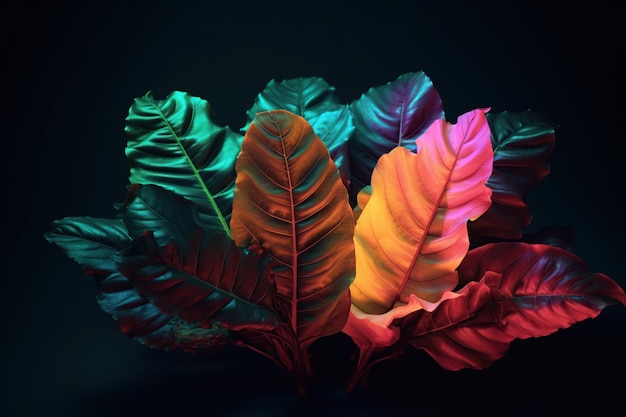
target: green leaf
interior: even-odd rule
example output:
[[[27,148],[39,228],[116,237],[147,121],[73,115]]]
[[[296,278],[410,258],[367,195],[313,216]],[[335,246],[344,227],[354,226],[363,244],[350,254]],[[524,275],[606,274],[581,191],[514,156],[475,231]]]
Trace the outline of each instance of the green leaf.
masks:
[[[177,193],[198,205],[200,220],[204,223],[213,223],[212,218],[217,218],[225,231],[229,234],[228,223],[231,211],[235,177],[235,161],[240,148],[242,136],[234,132],[228,127],[221,127],[216,124],[213,109],[207,101],[176,90],[163,100],[155,100],[150,92],[141,98],[137,98],[130,108],[126,121],[125,131],[127,136],[126,154],[130,167],[130,183],[155,184]]]
[[[175,193],[155,185],[133,186],[122,216],[129,225],[140,225],[136,232],[143,227],[136,219],[145,216],[154,230],[146,230],[134,240],[129,248],[119,252],[115,257],[119,269],[133,284],[141,296],[150,300],[161,310],[203,328],[211,328],[216,325],[232,330],[248,329],[271,330],[278,324],[278,318],[272,310],[274,303],[274,286],[265,261],[254,254],[236,247],[233,241],[220,228],[205,226],[200,223],[196,205]]]
[[[302,117],[308,121],[327,112],[339,110],[342,106],[335,94],[335,88],[327,83],[322,77],[300,77],[293,79],[287,79],[277,82],[273,79],[269,81],[264,90],[258,94],[253,105],[246,113],[247,118],[245,126],[240,129],[241,133],[245,133],[256,116],[260,112],[275,110],[285,110]]]
[[[237,165],[237,179],[231,224],[234,239],[239,247],[257,245],[267,251],[278,264],[274,271],[279,298],[284,305],[288,321],[301,344],[307,345],[317,338],[339,332],[345,323],[350,305],[348,288],[354,277],[354,247],[352,242],[354,222],[346,191],[340,179],[339,174],[324,145],[313,132],[311,126],[301,117],[283,110],[258,113],[246,133]]]

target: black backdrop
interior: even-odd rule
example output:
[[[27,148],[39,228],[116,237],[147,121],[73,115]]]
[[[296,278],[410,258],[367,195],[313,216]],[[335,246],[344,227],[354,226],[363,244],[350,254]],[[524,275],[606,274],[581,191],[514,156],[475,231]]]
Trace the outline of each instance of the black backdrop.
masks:
[[[488,2],[250,2],[152,2],[5,2],[1,16],[3,75],[2,129],[3,209],[1,373],[0,410],[4,416],[283,415],[395,415],[436,416],[495,415],[500,416],[605,415],[617,405],[623,412],[626,364],[626,307],[610,306],[597,317],[543,338],[514,342],[505,356],[485,371],[442,371],[424,352],[414,352],[374,368],[370,390],[352,395],[344,393],[349,343],[341,336],[315,346],[319,382],[318,403],[303,408],[288,377],[266,360],[247,351],[227,349],[205,359],[149,349],[123,336],[114,321],[96,304],[94,282],[58,248],[42,238],[53,220],[70,216],[114,217],[113,203],[124,200],[128,173],[124,153],[123,124],[131,101],[151,89],[158,99],[177,89],[206,99],[214,106],[219,124],[238,129],[245,121],[245,112],[269,80],[319,75],[335,87],[341,100],[347,103],[371,87],[381,85],[406,72],[424,70],[440,93],[449,120],[477,107],[491,107],[493,112],[533,110],[544,112],[558,125],[551,173],[529,195],[535,229],[544,225],[570,225],[576,228],[575,250],[592,271],[603,272],[624,286],[624,153],[622,121],[624,34],[618,11],[596,2],[554,4],[540,1]]]

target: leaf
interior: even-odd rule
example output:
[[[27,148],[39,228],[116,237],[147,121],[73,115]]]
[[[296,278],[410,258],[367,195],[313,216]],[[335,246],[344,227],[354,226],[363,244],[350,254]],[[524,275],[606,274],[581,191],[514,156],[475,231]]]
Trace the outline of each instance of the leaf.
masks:
[[[351,113],[345,105],[336,110],[328,111],[316,116],[312,117],[309,121],[315,133],[326,146],[329,152],[331,158],[339,171],[343,183],[348,190],[350,186],[349,156],[348,153],[348,141],[355,129]]]
[[[340,172],[342,180],[347,188],[349,186],[350,178],[347,142],[354,130],[352,115],[347,105],[341,104],[335,94],[335,88],[329,85],[322,77],[301,77],[293,79],[288,79],[278,82],[271,80],[262,92],[256,97],[254,105],[247,112],[247,118],[246,125],[239,130],[244,134],[257,113],[265,111],[278,110],[284,110],[302,117],[310,123],[315,133],[328,149],[331,157]]]
[[[230,217],[235,178],[236,174],[234,168],[242,137],[227,127],[221,127],[216,124],[213,110],[209,103],[204,100],[179,91],[174,91],[163,100],[155,100],[150,92],[141,98],[137,98],[130,108],[126,121],[125,132],[127,136],[126,154],[130,167],[130,183],[149,184],[159,185],[184,197],[197,204],[201,222],[211,222],[212,217],[218,218],[224,230],[229,233],[228,222]]]
[[[483,110],[474,110],[459,117],[456,126],[439,119],[418,140],[419,150],[416,154],[403,147],[397,147],[381,157],[372,175],[371,195],[357,222],[355,230],[355,246],[357,275],[351,287],[352,303],[365,313],[380,314],[387,312],[398,302],[407,303],[411,294],[430,302],[436,302],[444,292],[455,288],[458,282],[455,270],[465,255],[469,245],[466,223],[482,214],[490,205],[490,189],[484,185],[491,172],[493,154],[489,140],[489,132]]]
[[[504,112],[497,114],[487,114],[491,135],[492,146],[494,150],[494,164],[492,174],[486,185],[492,189],[492,205],[480,218],[468,225],[472,247],[500,239],[516,240],[521,238],[524,231],[531,221],[530,209],[525,199],[532,187],[548,175],[550,170],[549,159],[554,147],[555,126],[542,114],[529,111],[517,113]]]
[[[358,360],[347,388],[348,392],[352,392],[359,381],[365,379],[372,365],[378,362],[400,355],[404,347],[404,343],[399,343],[402,329],[397,324],[405,317],[421,310],[432,312],[444,301],[461,296],[451,291],[446,291],[436,303],[430,303],[411,294],[408,303],[400,304],[383,314],[369,314],[362,311],[353,304],[343,332],[350,336],[358,349]]]
[[[354,224],[346,190],[325,146],[313,132],[311,126],[301,117],[284,110],[258,113],[246,133],[237,165],[237,174],[231,228],[236,244],[241,247],[257,245],[270,254],[279,265],[273,269],[278,295],[292,329],[301,345],[305,347],[317,338],[339,332],[345,323],[350,305],[348,288],[354,277],[354,252],[352,239]]]
[[[415,142],[435,120],[444,118],[443,106],[439,94],[423,71],[403,74],[393,81],[381,86],[371,88],[358,99],[349,104],[354,119],[355,131],[348,143],[351,175],[351,183],[350,196],[352,205],[355,204],[356,195],[361,188],[369,184],[372,172],[380,156],[389,152],[397,146],[402,146],[412,151],[416,150]]]
[[[116,251],[128,244],[131,240],[122,221],[87,217],[67,217],[54,221],[51,230],[45,234],[45,238],[51,243],[59,245],[69,257],[83,267],[85,273],[94,276],[98,291],[97,297],[100,307],[117,321],[122,333],[148,346],[163,349],[172,349],[177,346],[171,316],[160,311],[147,300],[138,295],[130,283],[117,269],[113,256]]]
[[[342,106],[335,94],[335,88],[328,84],[322,77],[300,77],[292,79],[287,79],[277,82],[273,79],[269,81],[264,90],[258,94],[253,105],[246,113],[247,118],[245,126],[239,130],[243,135],[248,129],[250,124],[255,118],[257,113],[275,110],[285,110],[293,114],[300,116],[309,121],[326,113],[341,110]]]
[[[467,368],[479,369],[487,367],[504,355],[511,341],[548,335],[586,319],[595,318],[606,306],[618,303],[626,304],[626,294],[617,283],[604,274],[590,272],[580,259],[566,250],[547,245],[512,242],[488,244],[469,251],[459,268],[460,283],[464,286],[459,292],[461,297],[448,300],[431,313],[420,311],[403,319],[398,325],[402,330],[403,338],[416,348],[424,349],[445,369],[455,370]]]
[[[141,216],[148,202],[160,202],[152,207],[153,219],[161,218],[161,227],[168,235],[159,234],[157,227],[155,232],[147,231],[134,239],[130,247],[118,253],[115,258],[119,269],[133,284],[141,296],[148,299],[163,311],[202,328],[209,329],[217,325],[230,330],[248,329],[271,330],[278,324],[278,318],[272,310],[274,303],[274,289],[268,268],[264,268],[264,262],[253,253],[237,248],[232,240],[222,230],[204,226],[200,224],[196,205],[171,191],[152,185],[134,187],[135,200],[131,196],[126,205],[125,218]],[[142,201],[137,204],[132,204],[137,198]]]
[[[391,346],[399,340],[400,336],[400,328],[391,323],[414,312],[423,309],[427,311],[433,311],[444,301],[449,299],[458,297],[460,295],[451,291],[446,291],[436,303],[432,303],[421,299],[411,294],[407,303],[398,305],[387,312],[382,314],[369,314],[362,311],[352,304],[348,319],[344,328],[343,332],[350,336],[364,357],[363,353],[371,350],[375,351],[379,351],[386,347]]]

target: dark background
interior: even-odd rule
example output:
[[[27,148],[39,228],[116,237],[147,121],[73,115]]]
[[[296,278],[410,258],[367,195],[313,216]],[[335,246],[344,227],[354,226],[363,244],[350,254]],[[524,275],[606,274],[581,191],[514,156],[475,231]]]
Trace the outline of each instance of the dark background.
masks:
[[[406,72],[424,70],[439,91],[449,120],[477,107],[491,107],[493,112],[535,110],[546,114],[558,125],[550,175],[529,194],[534,230],[545,225],[575,226],[574,250],[593,272],[603,272],[626,288],[623,270],[625,251],[623,96],[624,88],[623,13],[601,1],[556,3],[540,1],[492,2],[255,2],[131,2],[22,2],[4,1],[1,15],[2,81],[3,242],[0,305],[2,313],[0,415],[9,416],[120,416],[201,415],[205,416],[325,415],[498,416],[619,415],[623,414],[626,365],[626,307],[610,306],[597,317],[543,338],[513,342],[505,357],[483,371],[444,372],[421,350],[374,368],[368,392],[344,393],[351,343],[340,335],[315,346],[318,379],[315,406],[303,407],[289,378],[259,355],[234,348],[203,358],[146,348],[122,335],[113,319],[97,306],[94,281],[43,236],[53,220],[68,216],[114,217],[113,203],[124,200],[128,173],[124,152],[123,123],[133,99],[152,89],[157,99],[179,89],[210,101],[220,124],[237,129],[245,123],[245,112],[269,80],[319,75],[336,88],[339,98],[346,103]]]

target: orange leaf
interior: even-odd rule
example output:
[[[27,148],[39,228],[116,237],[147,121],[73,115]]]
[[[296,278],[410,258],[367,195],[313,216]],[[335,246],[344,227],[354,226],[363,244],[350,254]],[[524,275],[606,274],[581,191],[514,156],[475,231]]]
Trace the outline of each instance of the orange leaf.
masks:
[[[258,245],[280,264],[274,270],[277,291],[289,324],[303,346],[322,336],[339,332],[345,323],[350,305],[348,288],[354,277],[355,262],[353,241],[354,221],[346,189],[324,143],[316,136],[308,122],[301,117],[283,110],[259,112],[246,133],[236,167],[237,173],[231,224],[233,238],[239,247]]]
[[[351,289],[353,304],[366,313],[380,314],[390,310],[397,302],[408,303],[411,294],[431,302],[436,302],[444,292],[454,289],[458,282],[456,269],[467,252],[469,245],[466,222],[479,217],[490,205],[491,190],[484,185],[491,174],[493,159],[489,128],[485,116],[485,110],[477,109],[462,115],[456,124],[451,124],[442,119],[435,122],[417,141],[418,151],[414,153],[403,147],[398,147],[380,158],[372,176],[372,194],[357,222],[355,230],[356,277]]]

